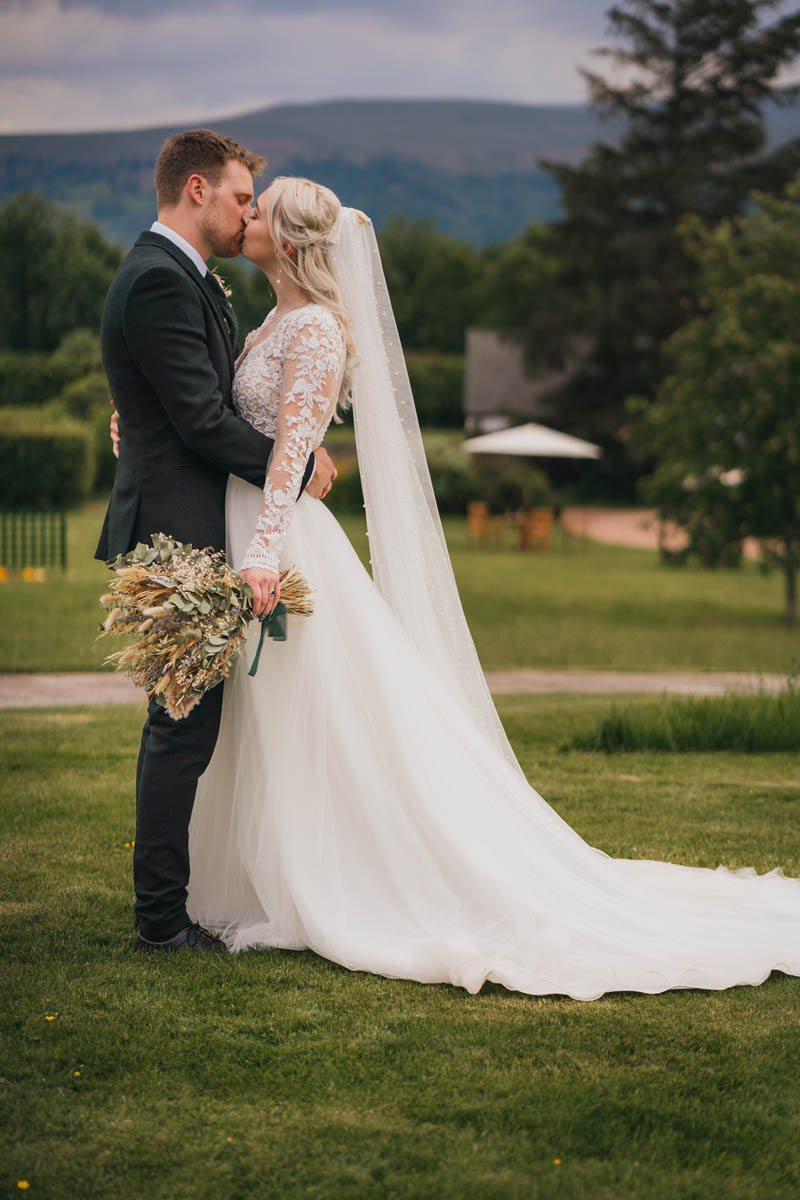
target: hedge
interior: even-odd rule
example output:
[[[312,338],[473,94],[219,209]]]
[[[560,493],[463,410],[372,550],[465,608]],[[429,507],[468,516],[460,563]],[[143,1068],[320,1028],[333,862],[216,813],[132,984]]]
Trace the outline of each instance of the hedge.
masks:
[[[54,352],[16,352],[8,350],[0,351],[0,407],[38,407],[49,403],[72,382],[102,371],[99,336],[91,330],[79,328],[70,332]]]
[[[109,384],[103,371],[95,371],[72,381],[62,390],[57,399],[71,417],[80,420],[93,420],[101,412],[105,418],[107,426],[111,413],[109,402]]]
[[[51,400],[58,392],[62,384],[54,375],[51,354],[43,352],[18,353],[11,351],[0,351],[0,407],[17,406],[41,406]]]
[[[0,507],[8,509],[72,508],[86,498],[92,483],[95,469],[94,440],[91,429],[68,418],[59,418],[51,412],[35,413],[27,409],[0,409]]]

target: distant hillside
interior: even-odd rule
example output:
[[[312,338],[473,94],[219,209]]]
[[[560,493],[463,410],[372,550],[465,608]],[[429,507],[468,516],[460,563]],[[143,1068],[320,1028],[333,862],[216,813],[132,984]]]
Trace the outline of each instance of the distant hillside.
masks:
[[[551,220],[558,212],[558,193],[549,176],[535,166],[541,156],[577,162],[597,137],[613,140],[617,131],[584,106],[533,106],[467,101],[338,101],[320,104],[279,106],[243,116],[206,122],[267,156],[271,173],[304,173],[333,187],[345,202],[368,210],[378,226],[396,212],[417,219],[431,219],[443,230],[478,244],[508,239],[532,220]],[[118,132],[0,136],[0,201],[23,189],[35,188],[99,223],[116,240],[126,246],[153,219],[152,168],[159,148],[173,127]],[[800,104],[790,109],[771,109],[767,119],[772,144],[800,135]]]

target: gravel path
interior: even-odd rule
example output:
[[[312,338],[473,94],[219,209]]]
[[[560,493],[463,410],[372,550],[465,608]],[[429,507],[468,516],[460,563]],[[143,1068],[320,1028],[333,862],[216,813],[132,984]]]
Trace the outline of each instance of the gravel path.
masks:
[[[773,674],[759,675],[748,673],[658,673],[599,671],[513,670],[487,672],[487,680],[493,694],[527,693],[532,694],[563,693],[605,694],[635,693],[705,695],[719,695],[729,691],[778,691],[787,683],[787,677]],[[76,673],[72,674],[30,674],[0,675],[0,708],[25,708],[142,703],[142,694],[123,676],[110,673]]]
[[[565,529],[578,537],[607,544],[657,551],[659,546],[659,533],[660,525],[656,508],[626,509],[610,509],[566,507],[560,518]],[[664,545],[671,550],[678,550],[686,545],[686,533],[669,521],[663,529]],[[760,558],[760,547],[754,539],[746,539],[743,548],[745,557],[755,559]]]

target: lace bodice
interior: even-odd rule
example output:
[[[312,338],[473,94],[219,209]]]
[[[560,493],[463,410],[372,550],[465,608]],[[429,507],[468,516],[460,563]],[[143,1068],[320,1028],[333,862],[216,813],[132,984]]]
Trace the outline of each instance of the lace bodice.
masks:
[[[264,487],[264,502],[252,540],[239,569],[256,566],[277,572],[282,545],[310,453],[321,443],[333,414],[340,389],[346,354],[342,331],[334,315],[323,306],[310,304],[294,310],[275,320],[270,312],[261,327],[248,335],[236,372],[233,387],[233,401],[238,414],[275,442]]]

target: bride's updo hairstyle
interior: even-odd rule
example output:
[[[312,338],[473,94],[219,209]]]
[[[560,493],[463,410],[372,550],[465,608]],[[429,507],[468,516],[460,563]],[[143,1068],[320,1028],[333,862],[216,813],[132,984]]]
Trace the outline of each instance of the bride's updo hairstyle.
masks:
[[[280,275],[285,274],[295,282],[311,302],[325,307],[334,314],[341,326],[346,349],[346,360],[337,409],[349,408],[355,355],[350,318],[342,303],[340,292],[331,265],[331,250],[334,225],[342,207],[340,201],[330,189],[303,177],[277,177],[269,187],[266,213],[270,235],[274,246]],[[285,248],[287,243],[294,248],[288,253]],[[337,411],[333,420],[341,421]]]

